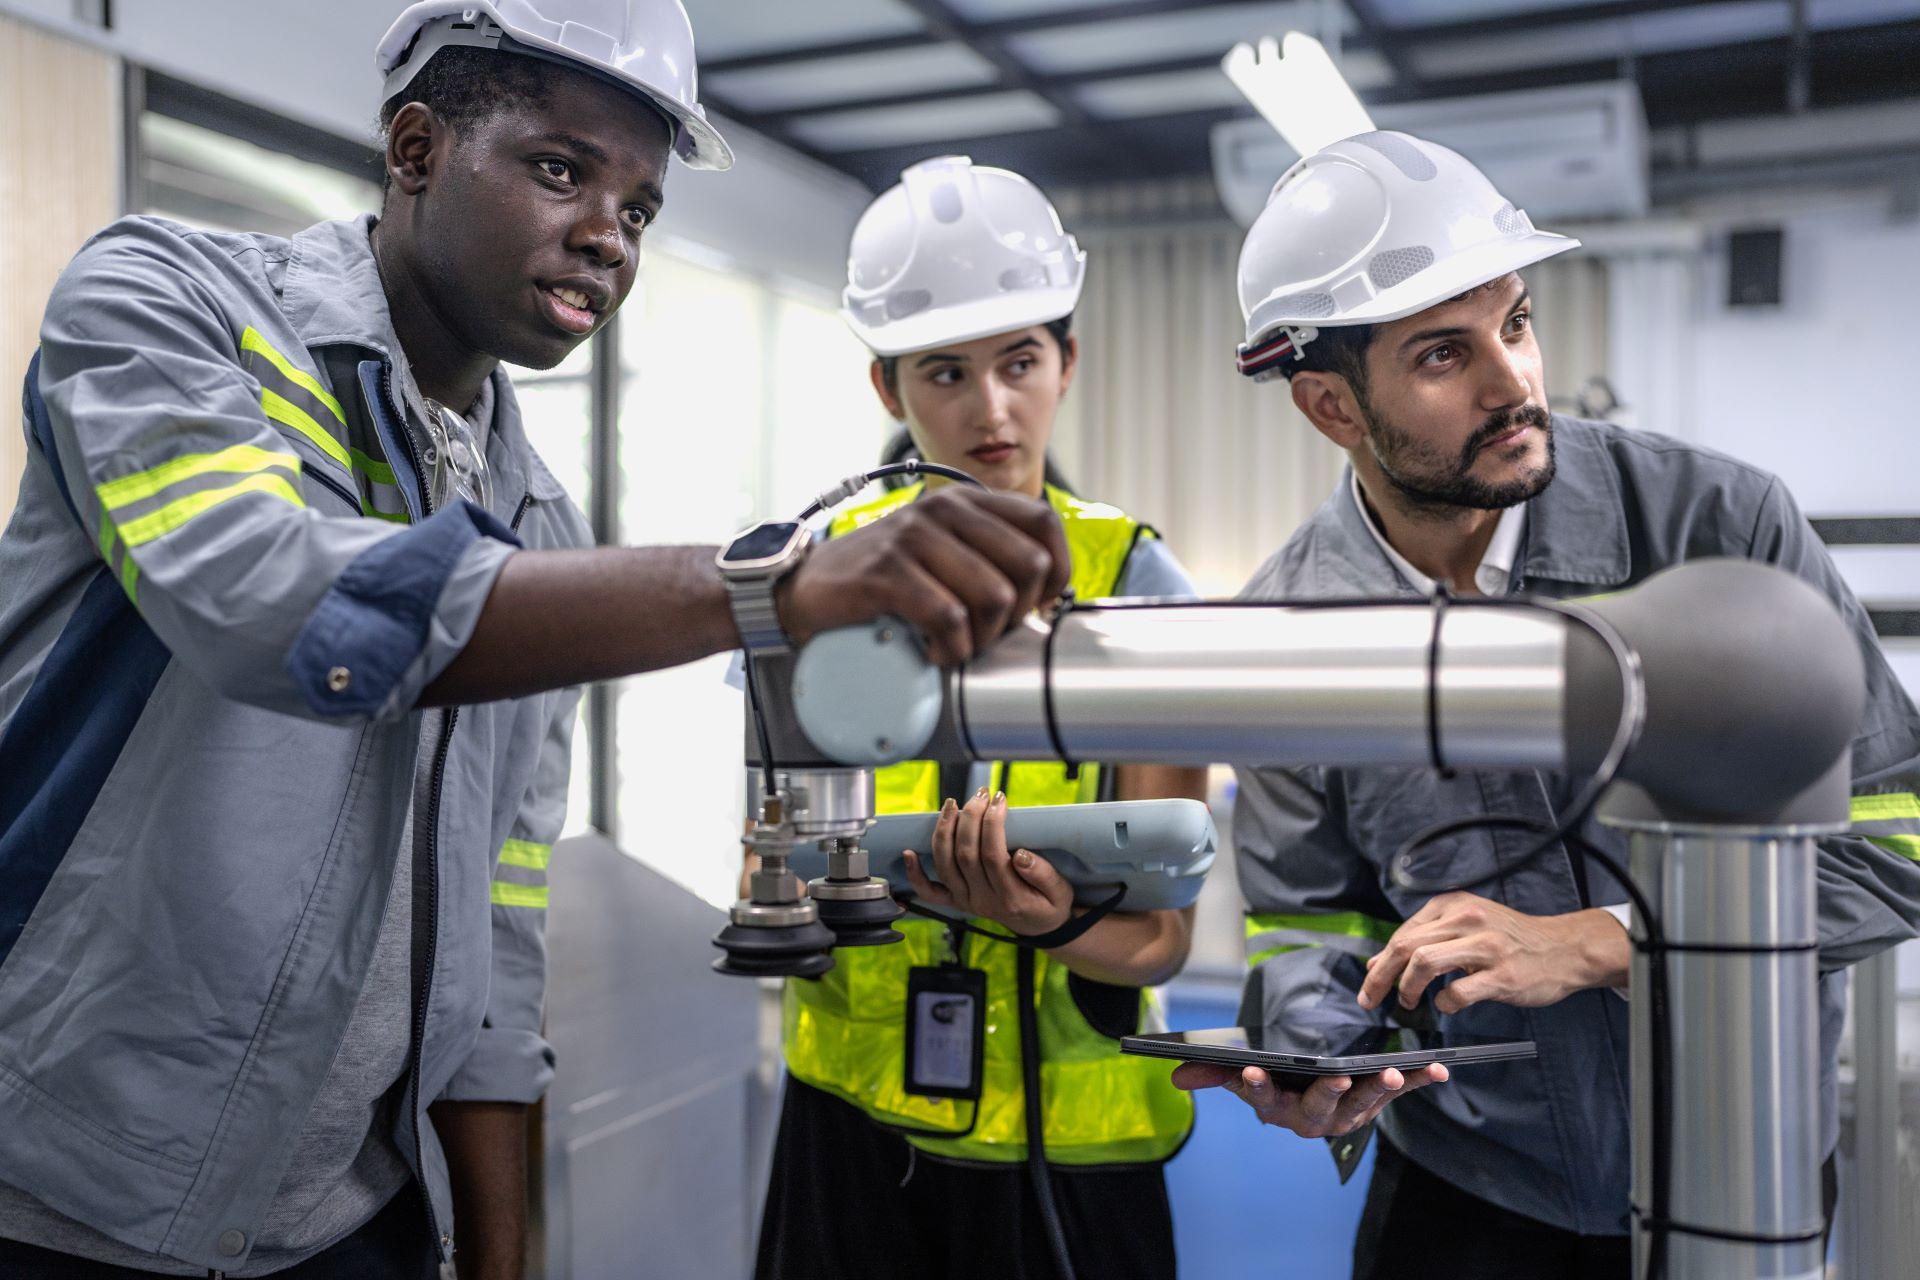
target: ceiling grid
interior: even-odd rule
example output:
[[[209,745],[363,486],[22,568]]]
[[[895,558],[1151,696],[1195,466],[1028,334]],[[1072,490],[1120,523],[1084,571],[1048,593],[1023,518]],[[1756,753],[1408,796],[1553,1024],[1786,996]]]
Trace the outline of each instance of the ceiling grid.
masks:
[[[1385,104],[1613,79],[1632,74],[1654,128],[1781,113],[1801,100],[1822,108],[1888,101],[1920,92],[1920,0],[1805,0],[1803,30],[1790,0],[809,0],[806,4],[688,0],[703,53],[703,95],[722,114],[881,189],[912,161],[946,150],[1079,183],[1200,174],[1208,169],[1208,132],[1219,121],[1250,114],[1217,65],[1231,44],[1299,28],[1327,38],[1363,102]]]

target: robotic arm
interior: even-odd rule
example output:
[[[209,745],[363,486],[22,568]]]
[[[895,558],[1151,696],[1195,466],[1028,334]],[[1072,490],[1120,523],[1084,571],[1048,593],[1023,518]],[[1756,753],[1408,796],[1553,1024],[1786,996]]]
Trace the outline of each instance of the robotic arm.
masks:
[[[965,668],[945,673],[926,664],[906,627],[887,621],[820,635],[798,655],[757,662],[746,759],[761,781],[760,824],[752,838],[762,866],[719,939],[721,971],[744,974],[819,974],[831,966],[830,947],[891,942],[898,909],[859,845],[873,817],[873,767],[913,758],[1531,768],[1595,775],[1604,820],[1632,831],[1633,874],[1669,925],[1653,945],[1644,918],[1633,984],[1643,994],[1650,962],[1673,974],[1675,1011],[1636,997],[1633,1034],[1635,1069],[1636,1205],[1641,1259],[1672,1276],[1817,1275],[1820,1219],[1812,936],[1813,837],[1847,825],[1850,744],[1864,704],[1864,667],[1852,634],[1823,595],[1790,574],[1749,561],[1708,560],[1675,567],[1630,590],[1575,606],[1527,599],[1336,603],[1094,604],[1023,625]],[[1699,1064],[1753,1056],[1762,1042],[1780,1051],[1694,1109],[1684,1091],[1655,1095]],[[804,898],[787,857],[799,843],[820,842],[829,867]]]

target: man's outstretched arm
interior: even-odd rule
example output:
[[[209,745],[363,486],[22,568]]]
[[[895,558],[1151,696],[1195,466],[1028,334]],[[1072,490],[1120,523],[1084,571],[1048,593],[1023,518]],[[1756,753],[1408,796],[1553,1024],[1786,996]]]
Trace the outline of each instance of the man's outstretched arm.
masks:
[[[469,642],[423,694],[422,706],[490,701],[673,666],[740,645],[712,546],[517,552],[501,568]],[[1028,612],[1065,590],[1071,562],[1060,524],[1047,505],[1030,499],[957,487],[938,492],[873,526],[819,545],[777,589],[781,621],[795,642],[832,628],[893,614],[909,622],[925,638],[930,658],[944,666],[964,662]]]

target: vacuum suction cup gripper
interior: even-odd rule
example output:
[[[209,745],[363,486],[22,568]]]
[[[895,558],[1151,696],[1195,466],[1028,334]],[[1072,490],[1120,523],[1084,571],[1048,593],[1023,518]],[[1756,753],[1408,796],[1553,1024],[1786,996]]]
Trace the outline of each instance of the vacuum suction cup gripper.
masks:
[[[808,883],[809,895],[816,906],[820,923],[833,932],[836,946],[867,946],[888,944],[902,940],[903,935],[890,926],[905,913],[893,899],[885,881],[873,878],[845,882],[820,877]]]
[[[839,943],[835,933],[815,918],[792,924],[742,923],[738,906],[734,918],[712,941],[724,953],[713,961],[712,968],[722,974],[747,977],[817,977],[831,970],[834,963],[830,950]]]

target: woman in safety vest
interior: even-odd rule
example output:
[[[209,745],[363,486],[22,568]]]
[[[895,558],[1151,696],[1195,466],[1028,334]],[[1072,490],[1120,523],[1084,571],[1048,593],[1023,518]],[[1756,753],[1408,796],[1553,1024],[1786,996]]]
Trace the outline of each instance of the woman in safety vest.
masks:
[[[786,983],[783,1040],[789,1074],[759,1248],[759,1280],[943,1277],[1154,1279],[1175,1275],[1172,1223],[1162,1166],[1192,1128],[1191,1101],[1169,1083],[1170,1064],[1118,1054],[1115,1041],[1155,1016],[1145,987],[1170,979],[1189,953],[1191,911],[1115,912],[1067,944],[1045,949],[996,940],[1008,934],[1045,935],[1073,918],[1072,887],[1044,860],[1005,845],[1007,807],[1177,796],[1204,798],[1205,771],[1147,766],[947,763],[924,759],[879,771],[879,812],[942,811],[932,848],[907,857],[919,901],[972,920],[974,930],[912,915],[897,923],[903,943],[835,950],[835,968],[821,978]],[[1061,518],[1072,554],[1075,597],[1193,595],[1188,578],[1153,530],[1112,506],[1089,502],[1046,480],[1048,440],[1079,353],[1070,329],[1086,259],[1041,192],[1022,176],[946,156],[915,165],[865,213],[853,236],[844,316],[873,351],[874,390],[926,460],[960,468],[992,488],[1046,497]],[[841,535],[917,500],[923,484],[836,513],[829,536]],[[1039,1083],[1041,1143],[1028,1149],[1027,1081]],[[1030,1038],[1021,1036],[1020,993],[1031,992]]]

